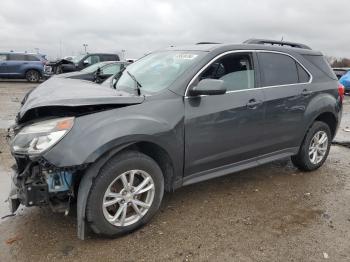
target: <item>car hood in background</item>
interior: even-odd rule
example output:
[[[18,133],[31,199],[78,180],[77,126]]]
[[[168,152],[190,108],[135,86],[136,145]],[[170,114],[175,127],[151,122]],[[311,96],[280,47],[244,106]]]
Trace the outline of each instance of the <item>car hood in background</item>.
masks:
[[[30,110],[51,107],[74,107],[100,105],[125,105],[138,104],[144,102],[144,96],[138,96],[125,92],[106,87],[87,81],[66,78],[54,77],[48,80],[37,87],[26,97],[23,105],[20,110],[17,121],[21,121]]]

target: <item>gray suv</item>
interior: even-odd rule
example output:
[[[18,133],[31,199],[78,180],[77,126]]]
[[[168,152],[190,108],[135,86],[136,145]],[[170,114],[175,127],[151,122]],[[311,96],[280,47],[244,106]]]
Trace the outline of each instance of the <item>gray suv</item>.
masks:
[[[9,198],[12,212],[16,210],[20,203],[28,207],[49,205],[56,211],[68,212],[72,201],[77,201],[78,237],[84,240],[87,224],[97,234],[112,237],[131,232],[148,222],[158,210],[165,191],[172,191],[183,186],[232,173],[290,156],[293,163],[302,170],[309,171],[319,168],[325,161],[341,118],[344,89],[320,52],[314,51],[305,45],[264,40],[249,40],[243,44],[235,45],[207,43],[184,47],[174,47],[149,54],[128,67],[113,78],[110,87],[71,79],[59,81],[48,81],[40,85],[25,98],[18,114],[16,125],[9,130],[12,153],[17,162],[13,177],[12,191]]]

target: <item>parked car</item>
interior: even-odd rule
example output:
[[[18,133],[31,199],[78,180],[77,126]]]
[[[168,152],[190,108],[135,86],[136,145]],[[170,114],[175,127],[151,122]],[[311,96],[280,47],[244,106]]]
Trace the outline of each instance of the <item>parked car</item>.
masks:
[[[173,191],[177,188],[260,165],[290,156],[295,166],[304,171],[312,171],[322,166],[326,159],[341,118],[344,90],[322,54],[300,44],[262,40],[251,40],[239,45],[211,44],[175,47],[149,54],[129,66],[115,77],[113,89],[84,81],[68,80],[61,84],[55,80],[51,86],[49,81],[37,87],[27,98],[20,110],[14,127],[10,129],[11,151],[17,163],[9,201],[13,213],[21,202],[26,207],[48,205],[55,210],[68,212],[73,199],[77,197],[78,238],[84,239],[87,224],[97,234],[112,237],[131,232],[145,224],[154,216],[159,208],[165,191]]]
[[[339,82],[343,85],[345,89],[345,93],[350,94],[350,71],[347,72],[347,73],[342,76],[339,80]]]
[[[337,77],[339,79],[348,72],[350,71],[350,68],[333,68],[333,70]]]
[[[120,61],[119,56],[115,54],[101,53],[90,53],[92,54],[87,54],[75,56],[68,60],[66,59],[62,59],[52,62],[50,62],[45,65],[44,72],[46,79],[54,74],[59,74],[63,73],[79,71],[87,67],[100,62],[109,61]]]
[[[38,82],[43,74],[43,69],[46,62],[45,57],[37,54],[24,53],[6,52],[0,52],[0,78],[5,78],[26,79],[30,82]]]
[[[122,70],[128,65],[131,64],[127,62],[113,61],[109,61],[107,62],[103,62],[97,63],[83,69],[83,70],[75,72],[60,74],[55,77],[64,78],[78,79],[90,81],[98,83],[102,83],[103,82],[108,78]]]

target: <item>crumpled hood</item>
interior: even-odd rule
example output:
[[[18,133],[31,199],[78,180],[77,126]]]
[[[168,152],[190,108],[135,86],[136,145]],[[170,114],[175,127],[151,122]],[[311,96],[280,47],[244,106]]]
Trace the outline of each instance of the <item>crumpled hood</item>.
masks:
[[[126,92],[120,91],[107,87],[103,86],[87,81],[65,78],[59,78],[53,77],[37,87],[25,98],[25,102],[21,108],[18,116],[18,120],[22,119],[28,111],[37,108],[58,106],[69,107],[73,107],[95,105],[122,105],[139,104],[144,101],[144,96],[137,96]]]

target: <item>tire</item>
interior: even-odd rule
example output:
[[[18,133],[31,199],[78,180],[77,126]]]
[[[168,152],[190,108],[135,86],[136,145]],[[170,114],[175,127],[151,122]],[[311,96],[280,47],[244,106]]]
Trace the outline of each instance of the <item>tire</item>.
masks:
[[[36,70],[28,70],[25,75],[26,80],[29,82],[34,83],[39,82],[40,78],[40,73]]]
[[[115,237],[129,233],[141,227],[151,220],[159,208],[162,200],[164,189],[164,180],[162,172],[157,163],[151,158],[141,153],[134,151],[128,151],[112,157],[102,168],[94,181],[87,200],[86,214],[87,220],[92,230],[97,234],[109,237]],[[143,176],[150,177],[149,181],[143,189],[146,190],[153,182],[154,187],[143,193],[137,194],[136,189],[146,180]],[[122,177],[124,174],[129,186],[131,178],[131,171],[137,170],[134,175],[133,183],[134,187],[126,191]],[[136,201],[141,201],[144,203],[149,203],[149,207],[137,206],[139,214],[134,207]],[[116,195],[111,198],[106,197],[109,191]],[[118,218],[113,223],[106,219],[112,219],[114,216]],[[109,204],[118,200],[114,205]],[[103,206],[108,203],[108,207]],[[134,196],[131,195],[134,190]],[[123,209],[120,214],[119,210]],[[117,217],[118,211],[120,215]]]
[[[311,127],[308,131],[304,139],[297,155],[291,157],[292,163],[298,168],[303,171],[312,171],[317,169],[323,165],[326,160],[329,153],[332,138],[331,133],[329,126],[325,123],[320,121],[315,121]],[[322,147],[320,145],[320,150],[313,150],[314,152],[311,156],[311,147],[313,147],[315,140],[313,140],[316,135],[319,136],[324,133],[327,137],[327,144],[324,143]],[[315,154],[320,154],[319,157],[314,158]],[[324,151],[324,154],[321,158],[321,153],[323,154]]]

